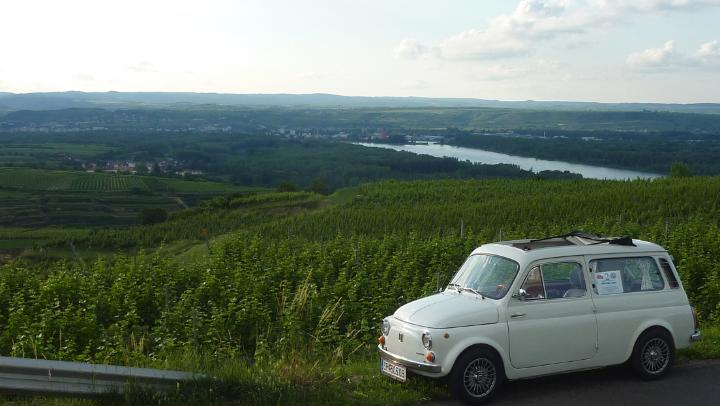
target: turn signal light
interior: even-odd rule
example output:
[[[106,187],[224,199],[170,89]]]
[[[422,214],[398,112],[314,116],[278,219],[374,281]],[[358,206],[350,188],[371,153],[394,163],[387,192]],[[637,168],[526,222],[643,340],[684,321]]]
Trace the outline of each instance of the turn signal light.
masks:
[[[432,351],[428,351],[425,356],[425,360],[429,362],[434,362],[435,360],[435,355]]]
[[[386,336],[382,335],[378,338],[378,343],[381,345],[385,345],[385,337]]]

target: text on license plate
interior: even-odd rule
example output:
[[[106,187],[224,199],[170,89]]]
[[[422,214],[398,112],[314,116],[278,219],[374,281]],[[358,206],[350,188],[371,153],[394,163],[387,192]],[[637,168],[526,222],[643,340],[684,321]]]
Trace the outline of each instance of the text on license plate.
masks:
[[[381,357],[381,371],[382,373],[402,382],[406,382],[406,369],[403,365],[396,364]]]

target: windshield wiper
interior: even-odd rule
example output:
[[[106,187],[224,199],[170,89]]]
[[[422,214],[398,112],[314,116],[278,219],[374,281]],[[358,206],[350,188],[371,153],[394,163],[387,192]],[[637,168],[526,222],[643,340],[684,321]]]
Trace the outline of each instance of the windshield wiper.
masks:
[[[447,285],[447,288],[455,288],[456,290],[460,291],[461,286],[459,284],[455,283],[451,283]]]
[[[469,287],[458,287],[458,290],[461,291],[469,291],[474,293],[479,296],[480,296],[481,299],[485,299],[485,298],[480,292],[473,288]]]

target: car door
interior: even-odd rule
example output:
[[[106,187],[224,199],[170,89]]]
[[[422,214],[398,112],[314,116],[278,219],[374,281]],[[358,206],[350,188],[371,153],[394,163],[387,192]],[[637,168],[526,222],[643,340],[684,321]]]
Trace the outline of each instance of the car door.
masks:
[[[628,348],[632,345],[640,327],[648,320],[663,319],[672,315],[685,313],[688,305],[670,289],[666,289],[666,283],[654,256],[643,254],[634,256],[626,255],[596,255],[587,257],[592,283],[592,292],[595,305],[599,332],[598,336],[599,354],[603,364],[611,364],[626,361]]]
[[[516,368],[523,368],[585,360],[593,357],[597,350],[597,324],[594,305],[588,290],[589,282],[588,274],[582,256],[535,263],[529,267],[520,286],[525,292],[518,290],[508,303],[507,321],[511,364]]]

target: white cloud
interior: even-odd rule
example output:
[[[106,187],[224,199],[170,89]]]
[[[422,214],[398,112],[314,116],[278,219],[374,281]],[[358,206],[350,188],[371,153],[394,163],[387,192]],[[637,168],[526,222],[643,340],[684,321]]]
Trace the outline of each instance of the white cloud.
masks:
[[[530,45],[528,41],[502,32],[497,32],[494,30],[468,30],[452,37],[444,41],[437,46],[438,53],[442,58],[458,60],[467,59],[483,60],[486,59],[498,59],[523,55],[530,53]]]
[[[626,60],[627,64],[632,68],[648,70],[665,70],[697,68],[701,68],[705,67],[714,68],[720,67],[720,45],[717,40],[712,41],[702,44],[697,51],[692,54],[685,53],[676,49],[674,41],[670,40],[665,43],[663,47],[659,48],[652,48],[629,55]]]
[[[665,43],[663,47],[659,48],[652,48],[629,55],[626,60],[631,67],[640,68],[665,68],[677,66],[682,64],[685,58],[676,51],[674,41],[670,40]]]
[[[419,42],[413,39],[403,39],[400,43],[395,49],[394,53],[397,58],[404,59],[416,59],[428,55],[430,50]]]
[[[702,44],[698,50],[694,53],[693,57],[698,63],[704,66],[715,67],[720,67],[720,43],[717,39],[709,42]]]
[[[670,11],[695,10],[720,5],[720,0],[601,0],[597,3],[599,7],[611,10],[615,12],[647,12]]]
[[[432,54],[448,60],[484,60],[501,59],[529,55],[540,44],[560,38],[565,39],[572,35],[578,35],[603,25],[617,23],[634,14],[689,10],[720,6],[720,0],[521,0],[512,13],[493,17],[485,28],[467,30],[444,40],[432,47],[424,45],[414,40],[403,40],[396,50],[396,55],[408,59],[415,59]]]
[[[498,16],[491,20],[486,29],[472,29],[458,34],[440,43],[437,48],[440,56],[447,59],[497,59],[525,55],[531,52],[534,44],[539,41],[552,39],[562,34],[577,33],[583,32],[589,21],[589,16],[584,11],[575,9],[569,1],[522,0],[511,14]]]

